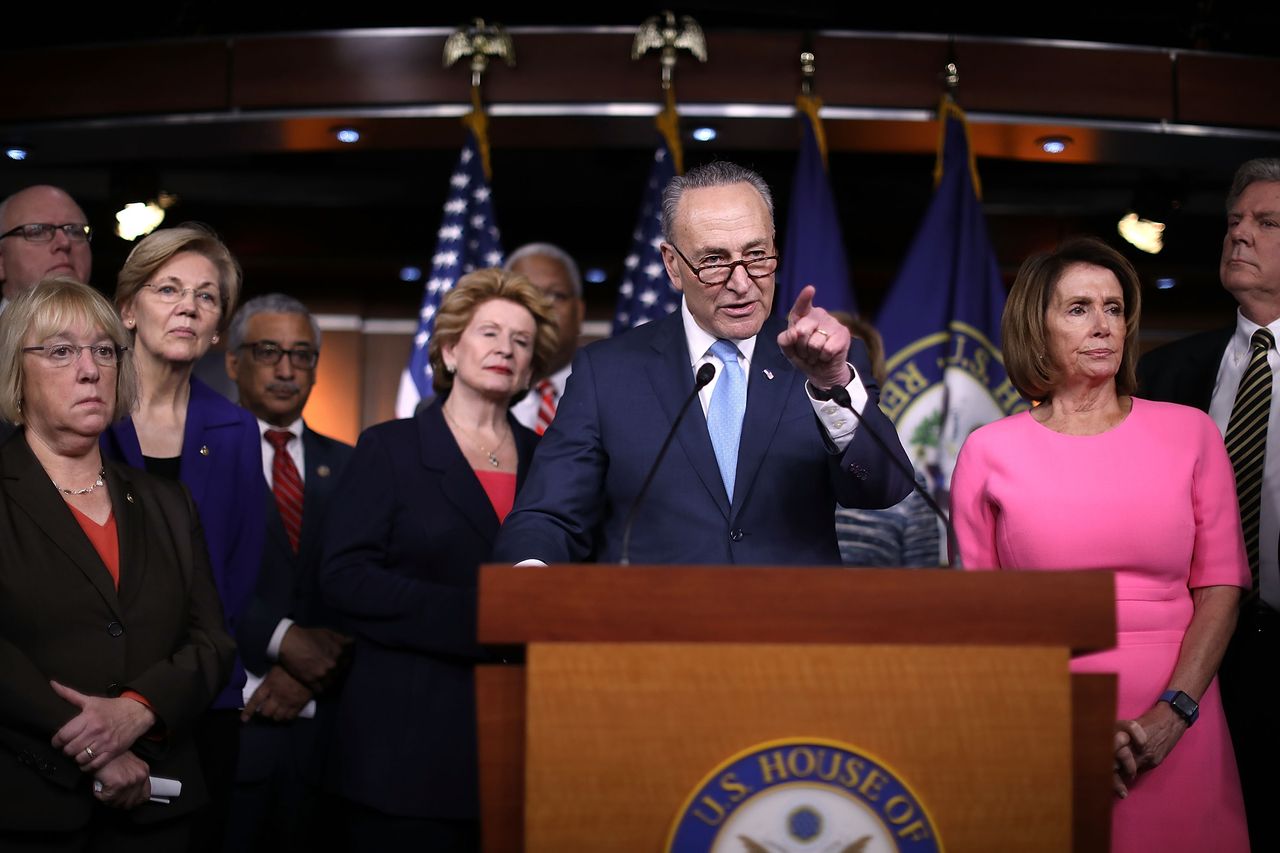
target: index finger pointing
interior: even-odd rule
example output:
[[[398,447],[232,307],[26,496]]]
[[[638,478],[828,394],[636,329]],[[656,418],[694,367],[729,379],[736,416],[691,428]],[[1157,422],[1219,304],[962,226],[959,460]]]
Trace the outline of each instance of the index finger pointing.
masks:
[[[802,290],[798,296],[788,316],[791,323],[809,314],[813,306],[813,300],[815,293],[815,289],[813,285],[807,285]]]

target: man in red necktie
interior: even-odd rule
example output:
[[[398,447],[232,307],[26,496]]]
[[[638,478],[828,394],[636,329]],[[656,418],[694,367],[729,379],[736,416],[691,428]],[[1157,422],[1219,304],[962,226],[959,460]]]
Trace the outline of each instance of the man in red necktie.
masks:
[[[240,403],[257,417],[263,440],[263,476],[273,498],[268,501],[267,542],[253,599],[235,632],[250,677],[245,689],[244,728],[226,849],[262,850],[268,838],[301,850],[325,846],[325,811],[318,792],[324,753],[322,717],[336,708],[336,696],[349,656],[351,639],[335,630],[337,619],[322,603],[315,580],[329,500],[353,448],[312,431],[301,415],[315,382],[320,350],[320,329],[303,304],[279,293],[246,301],[229,326],[226,370],[239,389]]]
[[[567,252],[550,243],[531,243],[521,247],[510,255],[504,268],[523,275],[551,299],[556,314],[560,338],[560,348],[548,365],[546,377],[536,377],[529,394],[512,408],[512,413],[519,422],[541,435],[553,419],[571,370],[571,362],[577,350],[585,308],[582,296],[582,280],[577,264]]]

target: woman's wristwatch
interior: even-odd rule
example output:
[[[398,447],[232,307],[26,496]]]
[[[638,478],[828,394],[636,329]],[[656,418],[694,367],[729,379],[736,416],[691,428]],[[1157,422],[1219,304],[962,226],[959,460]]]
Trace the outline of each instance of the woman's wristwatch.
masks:
[[[1194,724],[1199,715],[1199,704],[1183,691],[1167,690],[1159,697],[1159,701],[1167,702],[1178,716],[1182,718],[1188,727]]]

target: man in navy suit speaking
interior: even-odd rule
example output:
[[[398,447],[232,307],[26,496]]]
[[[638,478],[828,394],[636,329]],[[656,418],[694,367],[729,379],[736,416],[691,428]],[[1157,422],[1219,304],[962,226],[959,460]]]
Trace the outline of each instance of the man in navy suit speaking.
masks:
[[[772,314],[778,255],[770,190],[758,174],[729,162],[712,162],[673,179],[664,192],[662,250],[666,272],[683,297],[680,312],[579,351],[560,407],[536,454],[529,476],[495,544],[495,561],[618,562],[629,517],[633,515],[629,558],[634,563],[836,564],[840,562],[831,507],[883,508],[897,503],[911,491],[910,466],[893,427],[877,406],[878,394],[864,349],[833,316],[813,304],[815,289],[807,286],[783,320]],[[684,417],[640,504],[641,487],[685,403],[695,394],[695,376],[715,373],[697,393],[699,404]],[[831,398],[844,390],[861,421]]]

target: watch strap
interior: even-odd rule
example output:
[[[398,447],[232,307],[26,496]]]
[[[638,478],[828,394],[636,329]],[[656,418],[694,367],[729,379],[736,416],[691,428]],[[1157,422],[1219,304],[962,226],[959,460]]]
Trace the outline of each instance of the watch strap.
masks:
[[[1199,717],[1199,704],[1183,691],[1173,690],[1167,690],[1160,696],[1159,700],[1168,703],[1178,716],[1182,718],[1189,728]]]

